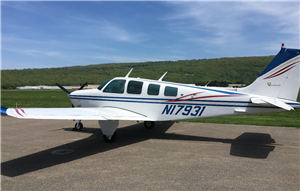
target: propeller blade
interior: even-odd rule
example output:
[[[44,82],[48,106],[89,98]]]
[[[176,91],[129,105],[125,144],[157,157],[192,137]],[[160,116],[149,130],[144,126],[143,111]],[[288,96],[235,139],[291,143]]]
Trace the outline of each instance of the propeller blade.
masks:
[[[78,90],[80,90],[84,88],[84,87],[88,85],[88,82],[87,82],[81,86]]]
[[[66,89],[62,86],[56,83],[57,86],[62,90],[69,94],[72,93]]]

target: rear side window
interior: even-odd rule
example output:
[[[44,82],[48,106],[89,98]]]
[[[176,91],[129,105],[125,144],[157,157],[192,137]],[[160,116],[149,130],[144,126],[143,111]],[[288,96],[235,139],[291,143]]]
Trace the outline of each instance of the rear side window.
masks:
[[[132,81],[129,81],[127,89],[127,93],[132,94],[141,94],[143,83],[144,82],[136,81],[130,80]]]
[[[178,88],[167,86],[165,88],[164,95],[167,96],[177,96]]]
[[[112,81],[107,85],[103,91],[103,92],[110,93],[124,93],[124,88],[126,80],[114,80]]]
[[[147,92],[148,95],[159,95],[160,85],[154,84],[149,84]]]

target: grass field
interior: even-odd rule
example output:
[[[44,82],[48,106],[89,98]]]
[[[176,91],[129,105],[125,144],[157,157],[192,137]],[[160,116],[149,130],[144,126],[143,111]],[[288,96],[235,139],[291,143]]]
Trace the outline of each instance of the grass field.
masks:
[[[43,108],[41,107],[50,108],[67,107],[71,107],[71,103],[66,93],[60,90],[1,90],[1,106],[15,108],[17,99],[17,107],[20,108]],[[250,125],[271,126],[294,127],[300,127],[300,109],[297,109],[293,111],[285,111],[276,113],[266,114],[260,114],[237,116],[218,117],[214,118],[204,119],[184,120],[191,122],[211,123],[228,124],[241,124]],[[300,102],[300,96],[298,95],[297,101]]]
[[[71,102],[69,98],[65,92],[61,90],[1,90],[1,106],[16,108],[16,99],[17,101],[17,107],[20,108],[58,108],[71,107]]]

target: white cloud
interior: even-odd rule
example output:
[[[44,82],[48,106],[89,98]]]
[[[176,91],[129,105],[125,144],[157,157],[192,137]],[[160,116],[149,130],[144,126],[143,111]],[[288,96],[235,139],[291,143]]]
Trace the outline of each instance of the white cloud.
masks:
[[[261,33],[261,36],[257,36],[257,42],[263,35],[267,39],[271,37],[267,35],[288,35],[288,42],[291,38],[299,42],[299,2],[167,2],[174,6],[176,11],[163,19],[169,23],[169,30],[180,34],[184,35],[187,41],[198,43],[208,43],[214,45],[223,45],[229,43],[237,43],[245,45],[248,41],[256,33]]]
[[[33,57],[35,55],[39,56],[39,54],[35,54],[35,52],[39,52],[42,55],[54,56],[55,55],[59,56],[59,54],[53,54],[56,52],[70,52],[74,51],[76,52],[84,50],[85,51],[106,51],[113,52],[117,50],[118,49],[102,46],[96,44],[98,43],[87,42],[83,42],[77,43],[79,42],[53,40],[49,39],[37,40],[35,38],[35,40],[27,38],[27,39],[19,37],[11,37],[4,35],[3,34],[2,41],[2,50],[30,55],[30,53]],[[46,51],[43,54],[42,51]]]
[[[177,60],[184,59],[183,57],[179,56],[160,56],[156,58],[152,57],[143,57],[135,56],[137,57],[131,56],[130,56],[112,55],[99,55],[95,56],[91,56],[90,58],[97,60],[98,60],[103,63],[103,60],[108,63],[122,63],[139,62],[156,61],[173,60]]]
[[[14,49],[8,48],[3,49],[6,51],[14,52],[15,53],[22,54],[33,57],[34,58],[53,57],[58,58],[58,57],[62,58],[65,57],[63,53],[62,52],[54,51],[39,50],[35,49],[20,49],[12,48]]]
[[[142,32],[131,32],[130,30],[120,26],[119,25],[104,19],[94,19],[88,18],[84,16],[79,16],[73,17],[75,16],[70,16],[70,18],[76,23],[73,23],[73,27],[75,26],[78,30],[83,31],[85,36],[87,37],[91,37],[97,39],[101,38],[103,39],[108,38],[117,41],[133,43],[137,43],[141,42],[146,41],[146,34]]]
[[[263,16],[259,19],[252,20],[251,22],[255,22],[259,24],[259,26],[269,22],[271,23],[268,23],[273,25],[273,27],[277,28],[278,32],[283,33],[291,34],[295,35],[299,35],[299,2],[261,2],[257,3],[247,3],[247,6],[245,6],[241,7],[240,11],[244,11],[244,10],[250,13],[252,12],[255,14],[259,14]]]

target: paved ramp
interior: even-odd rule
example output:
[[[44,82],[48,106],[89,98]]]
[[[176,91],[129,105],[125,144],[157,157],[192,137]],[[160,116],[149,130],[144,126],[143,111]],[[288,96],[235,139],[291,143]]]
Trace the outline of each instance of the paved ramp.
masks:
[[[118,138],[116,143],[110,144],[103,141],[101,132],[96,121],[82,121],[87,130],[80,132],[72,131],[75,121],[29,120],[23,120],[1,116],[2,130],[1,174],[2,182],[2,190],[290,190],[299,190],[300,151],[299,142],[299,128],[249,126],[191,123],[165,123],[159,124],[152,130],[145,129],[141,123],[121,121],[117,131]]]

